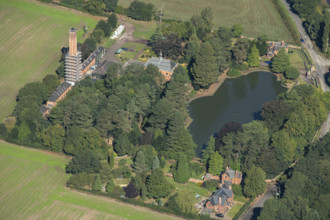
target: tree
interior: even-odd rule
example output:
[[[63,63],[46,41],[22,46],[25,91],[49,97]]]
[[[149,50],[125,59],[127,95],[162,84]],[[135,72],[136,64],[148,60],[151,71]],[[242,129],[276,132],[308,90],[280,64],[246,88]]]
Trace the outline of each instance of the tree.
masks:
[[[66,167],[66,172],[74,174],[83,172],[90,173],[95,173],[99,171],[100,167],[100,162],[98,158],[91,151],[87,150],[84,150],[86,151],[79,152],[69,163]]]
[[[158,168],[159,168],[160,164],[160,162],[157,156],[155,157],[154,158],[152,165],[152,170],[154,170]]]
[[[99,30],[97,29],[103,30],[104,34],[105,37],[109,37],[111,34],[113,28],[112,27],[112,23],[108,22],[107,22],[104,20],[100,20],[97,24],[95,28],[95,30]],[[108,20],[109,22],[109,19]]]
[[[197,55],[196,56],[195,62],[193,65],[192,69],[193,83],[195,86],[195,88],[209,88],[209,86],[217,81],[218,71],[217,65],[215,62],[214,52],[212,47],[210,43],[208,42],[204,42],[206,43],[202,43],[201,47]]]
[[[300,72],[297,68],[290,66],[292,67],[288,67],[285,71],[284,74],[285,78],[293,80],[298,78],[300,74]]]
[[[208,162],[208,172],[214,175],[220,175],[223,169],[223,157],[216,151],[215,151],[210,158]]]
[[[125,196],[128,198],[136,198],[139,194],[136,187],[135,187],[134,183],[130,182],[124,189],[125,193]]]
[[[100,177],[100,175],[96,175],[96,177],[95,177],[92,189],[94,191],[102,191],[102,185]]]
[[[94,38],[87,38],[84,42],[81,49],[82,53],[82,59],[86,60],[85,59],[96,49],[96,40],[95,42]]]
[[[88,0],[85,4],[84,6],[91,14],[102,15],[104,10],[105,10],[106,5],[103,2],[103,0]]]
[[[240,24],[234,24],[232,29],[233,35],[233,36],[237,38],[241,36],[243,32],[243,26]]]
[[[241,40],[236,43],[234,49],[233,47],[232,52],[237,64],[241,64],[247,59],[248,53],[249,44],[248,42],[244,40]]]
[[[150,21],[152,20],[152,15],[154,7],[154,5],[150,3],[148,4],[135,0],[130,5],[127,11],[127,15],[132,18],[137,20]]]
[[[257,45],[253,45],[251,49],[251,51],[248,57],[248,65],[251,67],[259,67],[260,65],[260,60],[259,62],[260,55],[258,50],[256,46]]]
[[[106,186],[106,192],[111,193],[112,193],[115,186],[115,185],[112,178],[110,178]]]
[[[169,208],[172,210],[176,210],[177,211],[186,213],[190,214],[191,213],[195,213],[194,202],[195,204],[195,198],[194,193],[186,189],[185,189],[178,192],[174,195],[169,198],[167,203]]]
[[[246,176],[244,179],[244,183],[243,188],[244,194],[248,197],[252,198],[262,193],[266,190],[266,186],[265,179],[266,175],[265,173],[261,168],[253,166],[246,172]]]
[[[146,183],[147,192],[149,197],[156,198],[164,198],[168,196],[173,191],[174,187],[173,185],[169,183],[163,173],[160,169],[157,169],[153,171],[152,172],[147,178]]]
[[[213,154],[215,150],[215,138],[212,136],[211,136],[208,142],[206,147],[202,152],[202,159],[201,161],[206,164],[210,158]]]
[[[107,25],[111,27],[112,29],[116,28],[118,20],[118,18],[116,14],[114,13],[113,13],[108,17],[107,24]]]
[[[116,10],[118,2],[118,0],[103,0],[105,5],[105,10],[108,12],[114,12]]]
[[[115,140],[114,148],[117,154],[120,156],[127,154],[133,154],[133,156],[135,151],[136,153],[136,146],[135,146],[131,143],[127,134],[122,134],[116,139]]]
[[[256,41],[256,46],[259,51],[259,52],[261,56],[266,54],[268,49],[267,41],[265,40],[267,40],[267,36],[264,35],[259,37],[257,43]]]
[[[173,33],[164,36],[160,38],[159,37],[156,43],[152,46],[154,51],[155,51],[159,56],[161,52],[163,56],[168,58],[175,59],[176,59],[181,55],[182,51],[182,42],[181,38],[179,38],[177,34]]]
[[[147,170],[147,166],[145,162],[145,157],[143,152],[141,151],[139,151],[136,156],[133,163],[132,168],[133,166],[133,171],[137,173],[141,172],[145,172]]]
[[[277,55],[272,59],[271,70],[272,72],[279,73],[284,73],[286,69],[290,66],[290,63],[289,58],[284,49],[282,49],[284,48],[280,49]]]
[[[97,43],[101,43],[102,39],[104,36],[104,31],[100,29],[96,29],[98,30],[94,30],[91,35]]]
[[[196,31],[196,33],[199,39],[205,39],[212,30],[213,24],[213,17],[214,17],[212,9],[209,6],[208,8],[204,8],[201,12],[200,15],[195,15],[190,19],[190,23],[195,27]]]
[[[231,29],[227,27],[221,27],[218,29],[217,36],[221,39],[222,43],[226,46],[224,47],[231,47],[232,42],[231,41],[232,36],[233,38],[233,34]]]
[[[65,136],[65,131],[63,127],[60,125],[59,124],[49,127],[44,131],[40,134],[41,139],[43,144],[48,147],[53,151],[55,151],[59,152],[63,149]]]
[[[111,169],[113,168],[115,160],[115,155],[113,150],[112,150],[109,157],[109,165]]]
[[[188,164],[186,158],[183,154],[180,154],[179,158],[177,162],[176,169],[173,175],[174,180],[179,183],[184,183],[188,182],[190,175]]]
[[[231,54],[230,51],[230,47],[229,47],[218,37],[213,37],[210,41],[212,45],[214,53],[214,54],[218,68],[218,72],[221,73],[226,69],[229,67],[229,62]]]
[[[270,199],[265,202],[264,206],[261,211],[260,215],[258,218],[258,220],[278,220],[295,219],[294,215],[293,214],[286,205],[281,202],[280,200]]]

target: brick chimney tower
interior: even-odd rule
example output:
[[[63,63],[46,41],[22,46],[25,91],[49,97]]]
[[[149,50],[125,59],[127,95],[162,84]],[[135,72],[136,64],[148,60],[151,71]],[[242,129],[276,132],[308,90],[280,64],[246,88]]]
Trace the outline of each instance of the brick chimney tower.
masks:
[[[77,33],[75,28],[70,28],[69,33],[69,55],[72,56],[76,56],[77,54]]]

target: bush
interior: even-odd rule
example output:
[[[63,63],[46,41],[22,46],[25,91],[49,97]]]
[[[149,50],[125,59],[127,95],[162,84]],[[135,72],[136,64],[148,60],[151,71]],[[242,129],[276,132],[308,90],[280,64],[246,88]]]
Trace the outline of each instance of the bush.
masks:
[[[235,196],[239,196],[242,197],[243,195],[243,190],[241,185],[232,184],[234,185],[232,185],[232,189],[233,191]]]
[[[115,185],[112,179],[110,179],[106,186],[106,192],[111,193],[113,192]]]
[[[95,177],[95,175],[93,174],[89,174],[84,172],[82,173],[76,174],[71,176],[67,182],[68,187],[69,186],[84,187],[89,186],[87,187],[92,187]]]
[[[130,183],[126,186],[124,190],[125,192],[126,197],[129,198],[136,198],[139,194],[137,189],[135,185],[133,184],[135,183],[130,182],[132,183]]]
[[[114,186],[112,193],[113,194],[119,196],[124,194],[124,191],[122,187],[115,185],[117,186]]]
[[[217,180],[207,180],[209,181],[205,181],[203,184],[203,187],[209,190],[209,191],[213,191],[217,189],[219,184]]]
[[[150,3],[148,4],[135,0],[130,5],[127,11],[127,15],[132,18],[137,20],[150,21],[151,21],[153,12],[154,5]]]
[[[284,74],[285,78],[293,80],[298,78],[300,74],[299,70],[297,68],[293,67],[289,67],[285,70]]]
[[[126,166],[124,166],[113,170],[113,174],[114,178],[130,178],[131,176],[131,170]]]
[[[227,74],[229,77],[239,77],[241,74],[238,70],[234,69],[230,69]]]
[[[117,5],[115,12],[115,13],[125,15],[127,15],[127,8],[122,7],[124,6]]]

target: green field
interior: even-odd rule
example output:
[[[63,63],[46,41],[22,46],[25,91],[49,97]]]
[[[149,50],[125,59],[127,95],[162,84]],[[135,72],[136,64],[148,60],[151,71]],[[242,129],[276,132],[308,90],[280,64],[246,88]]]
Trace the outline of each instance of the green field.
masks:
[[[142,2],[153,3],[158,10],[163,6],[164,18],[169,18],[181,20],[189,20],[191,16],[200,12],[205,7],[212,7],[214,14],[214,22],[216,27],[223,26],[231,26],[237,23],[242,24],[245,30],[243,34],[250,37],[257,37],[263,34],[265,34],[272,39],[279,39],[289,41],[294,41],[283,22],[280,16],[277,12],[272,3],[271,0],[188,0],[169,0],[165,1],[161,0],[142,0]],[[129,6],[132,0],[119,0],[119,4],[125,7]]]
[[[299,54],[300,53],[296,50],[293,50],[292,53],[287,54],[289,55],[289,59],[292,66],[297,68],[298,69],[305,69],[304,61],[303,60]]]
[[[236,215],[243,205],[244,204],[239,203],[235,203],[233,207],[231,208],[227,214],[230,218],[232,218]]]
[[[103,197],[99,197],[65,189],[65,183],[69,176],[64,171],[65,164],[69,161],[69,158],[46,152],[22,147],[0,141],[0,177],[1,181],[0,188],[0,219],[98,219],[174,219],[174,217],[158,213],[142,207],[134,206]]]
[[[81,41],[83,32],[81,28],[86,21],[89,31],[95,27],[97,21],[89,17],[84,16],[82,13],[76,14],[64,9],[60,9],[26,0],[0,0],[0,17],[1,18],[0,31],[0,122],[11,113],[15,105],[15,98],[19,89],[27,83],[40,80],[47,74],[54,74],[55,70],[59,64],[60,53],[62,46],[68,46],[68,28],[75,27],[79,29],[78,36]]]

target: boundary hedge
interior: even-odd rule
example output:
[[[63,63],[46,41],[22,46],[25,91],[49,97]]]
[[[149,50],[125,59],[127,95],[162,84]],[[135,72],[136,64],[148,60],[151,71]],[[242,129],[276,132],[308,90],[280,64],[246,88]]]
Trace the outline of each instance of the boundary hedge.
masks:
[[[290,32],[294,40],[297,45],[301,45],[300,39],[300,35],[297,28],[295,23],[287,10],[281,1],[282,0],[272,0],[273,3],[276,9],[282,18],[283,21],[286,26]]]

